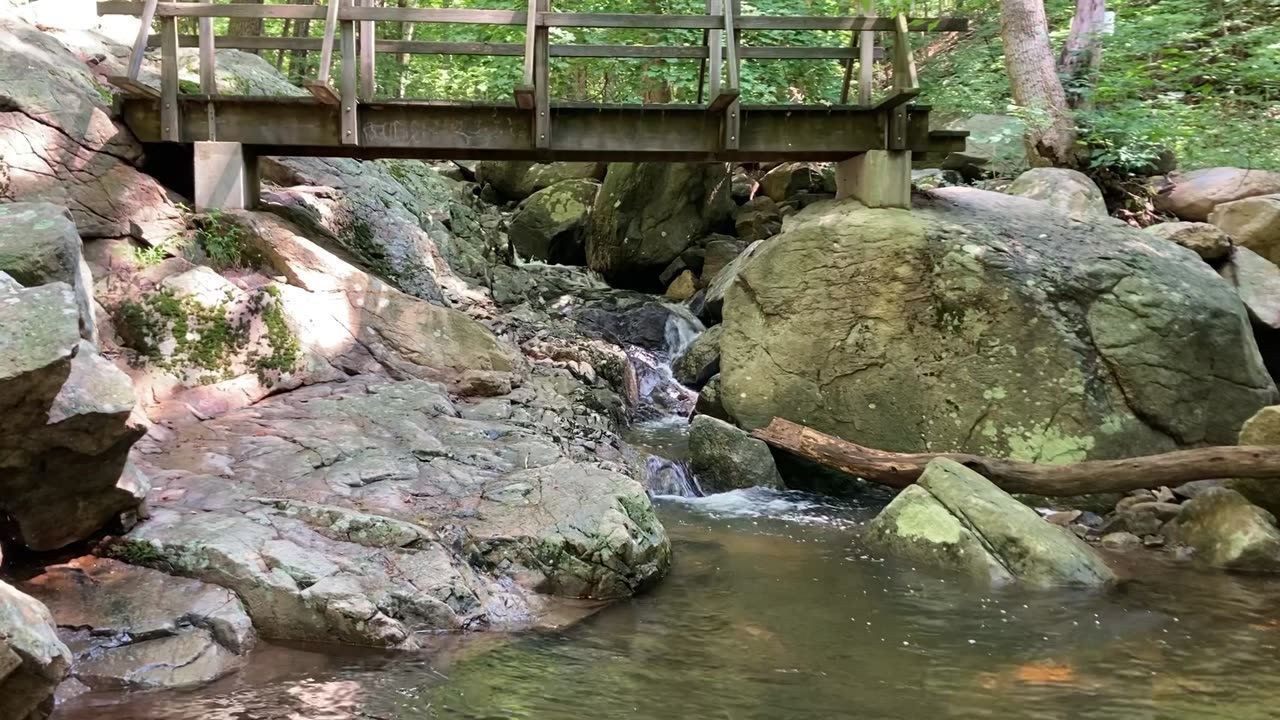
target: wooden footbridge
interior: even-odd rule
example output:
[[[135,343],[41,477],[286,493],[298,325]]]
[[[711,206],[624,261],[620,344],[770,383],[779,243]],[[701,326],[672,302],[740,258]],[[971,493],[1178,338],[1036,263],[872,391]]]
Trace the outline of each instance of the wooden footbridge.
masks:
[[[928,107],[912,103],[920,92],[910,43],[913,33],[965,30],[964,19],[857,16],[764,16],[740,14],[739,0],[707,0],[705,15],[660,15],[552,12],[549,0],[531,0],[519,10],[378,7],[373,0],[329,0],[327,5],[278,5],[108,0],[98,3],[99,15],[133,15],[143,20],[126,75],[110,79],[123,92],[123,120],[142,142],[196,145],[196,207],[245,207],[257,201],[256,157],[300,155],[376,158],[638,161],[842,161],[836,174],[840,191],[876,206],[908,206],[911,155],[964,149],[964,132],[930,130]],[[551,57],[684,58],[700,62],[699,104],[598,104],[555,102],[550,96]],[[389,99],[378,97],[374,71],[376,53],[523,56],[523,79],[506,103]],[[741,103],[740,62],[758,59],[838,59],[846,64],[841,105],[749,105]],[[215,84],[215,48],[319,50],[318,76],[306,82],[310,97],[267,97],[218,94]],[[524,44],[378,40],[376,23],[444,23],[523,26]],[[701,46],[569,45],[549,42],[554,28],[692,29],[704,31]],[[323,38],[214,36],[213,17],[324,21]],[[851,47],[758,47],[742,44],[743,33],[780,30],[851,31]],[[876,33],[890,38],[892,85],[877,98],[872,84]],[[200,93],[180,92],[178,48],[199,47]],[[159,91],[138,81],[146,49],[160,48],[161,81]],[[198,36],[179,35],[179,18],[198,18]],[[330,78],[335,52],[340,59],[336,88]],[[849,103],[856,66],[856,103]],[[156,18],[161,32],[151,34]]]

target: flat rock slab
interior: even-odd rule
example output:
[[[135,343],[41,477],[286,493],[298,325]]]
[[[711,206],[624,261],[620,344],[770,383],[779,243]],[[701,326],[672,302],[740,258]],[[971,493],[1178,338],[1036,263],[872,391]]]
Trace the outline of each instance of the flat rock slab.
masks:
[[[181,427],[173,437],[144,440],[158,482],[151,496],[152,518],[129,535],[118,552],[171,572],[229,587],[243,599],[258,631],[267,637],[413,648],[419,633],[463,629],[511,629],[537,625],[542,614],[555,608],[549,597],[610,599],[628,596],[662,577],[670,562],[670,545],[642,487],[614,466],[572,460],[538,423],[463,418],[440,386],[426,381],[389,382],[360,379],[340,385],[313,386],[205,422]]]
[[[26,592],[46,603],[60,629],[60,634],[76,656],[72,676],[91,689],[156,689],[204,684],[238,670],[257,640],[249,617],[237,596],[225,588],[192,579],[176,578],[159,571],[111,560],[88,556],[51,568],[21,586]]]

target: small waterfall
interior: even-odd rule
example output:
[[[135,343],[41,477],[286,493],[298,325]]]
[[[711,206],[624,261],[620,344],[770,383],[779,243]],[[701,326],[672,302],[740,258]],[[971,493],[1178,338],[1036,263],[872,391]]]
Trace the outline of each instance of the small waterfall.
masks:
[[[702,323],[682,306],[674,306],[678,311],[669,315],[667,319],[664,333],[666,344],[666,353],[668,357],[668,364],[680,355],[705,329]]]
[[[649,455],[645,461],[645,473],[646,487],[652,496],[698,497],[702,494],[691,471],[685,462],[673,460],[656,455]]]

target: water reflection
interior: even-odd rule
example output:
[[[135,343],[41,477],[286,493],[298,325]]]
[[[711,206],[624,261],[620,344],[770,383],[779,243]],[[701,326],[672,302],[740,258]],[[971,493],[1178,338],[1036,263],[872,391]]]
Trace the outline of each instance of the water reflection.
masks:
[[[708,499],[661,501],[661,512],[678,548],[673,575],[646,597],[615,606],[567,630],[512,637],[445,638],[431,653],[410,657],[350,653],[337,657],[290,649],[268,649],[246,672],[207,689],[127,698],[80,698],[58,712],[59,720],[171,720],[521,718],[544,720],[627,717],[648,720],[683,718],[769,719],[858,718],[881,720],[936,718],[1248,720],[1276,717],[1280,694],[1280,624],[1276,581],[1198,573],[1176,566],[1154,570],[1150,554],[1134,555],[1140,567],[1120,570],[1134,579],[1109,597],[1067,590],[1044,593],[974,588],[885,561],[858,546],[856,522],[866,510],[826,506],[799,495],[735,498],[728,509]]]

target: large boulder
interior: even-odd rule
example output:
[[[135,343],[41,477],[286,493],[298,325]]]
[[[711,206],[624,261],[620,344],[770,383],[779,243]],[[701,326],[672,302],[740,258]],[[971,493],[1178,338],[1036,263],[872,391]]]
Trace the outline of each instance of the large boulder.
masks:
[[[1078,171],[1060,168],[1035,168],[1020,174],[1004,192],[1008,194],[1041,201],[1073,217],[1084,219],[1091,217],[1105,217],[1109,214],[1101,191],[1089,177]]]
[[[1233,243],[1231,237],[1217,227],[1209,223],[1180,221],[1155,224],[1144,228],[1147,232],[1187,248],[1195,252],[1204,260],[1214,262],[1228,256],[1231,252]]]
[[[524,161],[482,161],[477,165],[476,176],[477,181],[492,186],[501,200],[516,202],[522,201],[538,191],[566,180],[603,180],[608,167],[607,163],[577,162],[538,163]]]
[[[796,195],[806,193],[835,192],[834,173],[829,166],[814,163],[790,162],[780,164],[768,171],[759,181],[760,193],[778,203],[782,203]],[[753,238],[743,237],[748,240],[761,239]]]
[[[68,674],[72,660],[70,651],[59,639],[50,613],[40,602],[0,581],[0,717],[18,720],[44,720],[53,710],[55,689]]]
[[[1217,205],[1209,217],[1210,223],[1229,234],[1237,245],[1250,249],[1274,263],[1280,263],[1280,193],[1246,198]]]
[[[137,506],[133,474],[127,470],[129,448],[146,429],[132,415],[135,399],[129,378],[80,336],[79,311],[74,290],[65,283],[57,282],[24,289],[0,272],[0,392],[0,509],[14,520],[19,541],[36,550],[52,550],[90,536],[121,512]]]
[[[741,251],[709,280],[701,299],[691,304],[691,308],[706,324],[715,324],[721,321],[726,296],[743,270],[763,248],[765,241],[756,241]]]
[[[564,181],[538,191],[524,200],[510,220],[508,236],[513,247],[521,258],[568,265],[584,265],[586,261],[585,238],[590,212],[600,185],[593,180],[578,179]]]
[[[1089,546],[1064,528],[1046,522],[1036,512],[973,471],[949,459],[941,458],[931,461],[917,483],[905,489],[868,525],[867,542],[887,553],[920,564],[999,583],[1020,582],[1035,586],[1075,585],[1101,588],[1115,582],[1114,574]]]
[[[1192,548],[1195,552],[1196,559],[1210,566],[1246,572],[1280,573],[1280,531],[1272,514],[1252,504],[1241,493],[1225,488],[1214,488],[1198,495],[1183,505],[1177,518],[1165,528],[1166,537],[1172,542]]]
[[[703,265],[701,269],[701,276],[705,284],[709,284],[719,275],[720,271],[746,250],[750,246],[749,242],[721,235],[715,235],[708,240],[703,250]]]
[[[204,422],[180,426],[168,440],[145,448],[159,478],[150,503],[152,516],[113,548],[114,556],[225,587],[239,596],[263,637],[415,649],[433,631],[528,628],[556,606],[555,597],[603,599],[623,598],[647,587],[664,574],[670,561],[670,544],[641,485],[601,458],[600,449],[557,441],[572,432],[555,408],[568,405],[566,384],[506,395],[501,412],[461,412],[442,386],[419,380],[392,382],[357,377],[341,385],[304,388]]]
[[[781,488],[783,483],[768,446],[739,428],[706,414],[699,414],[694,417],[689,430],[689,446],[690,464],[702,490],[709,493],[725,492],[734,489],[756,487]]]
[[[1155,198],[1156,209],[1173,215],[1183,220],[1205,222],[1217,206],[1248,197],[1280,193],[1280,173],[1263,170],[1226,167],[1216,167],[1169,176],[1169,183]]]
[[[47,201],[69,209],[83,238],[132,236],[152,244],[162,243],[186,230],[176,197],[134,166],[142,159],[142,148],[128,131],[111,119],[110,95],[85,64],[51,35],[15,18],[0,18],[0,159],[0,201]]]
[[[613,282],[640,287],[651,285],[661,271],[698,239],[728,222],[733,206],[729,193],[729,172],[724,164],[614,163],[610,167],[595,203],[587,245],[588,267],[602,273]]]
[[[782,219],[779,207],[768,195],[761,195],[750,200],[736,210],[734,214],[735,231],[739,239],[748,242],[762,240],[777,234],[782,228]]]
[[[23,590],[46,604],[60,629],[60,635],[75,656],[72,676],[93,690],[144,690],[205,684],[239,669],[257,640],[250,619],[238,598],[225,588],[111,560],[87,556],[51,568],[21,585]]]
[[[790,218],[784,233],[764,243],[727,292],[721,348],[721,370],[726,408],[748,430],[765,426],[777,415],[868,446],[897,451],[965,451],[1051,464],[1154,453],[1181,446],[1233,443],[1240,423],[1278,396],[1252,337],[1248,317],[1231,287],[1195,254],[1107,218],[1077,222],[1039,202],[973,189],[944,187],[909,210],[868,209],[851,200],[813,206]]]
[[[73,288],[79,312],[80,332],[84,339],[96,345],[98,341],[93,292],[93,279],[82,253],[82,242],[69,212],[64,208],[47,203],[11,203],[0,205],[0,270],[25,287],[32,287],[52,282],[64,282]]]

